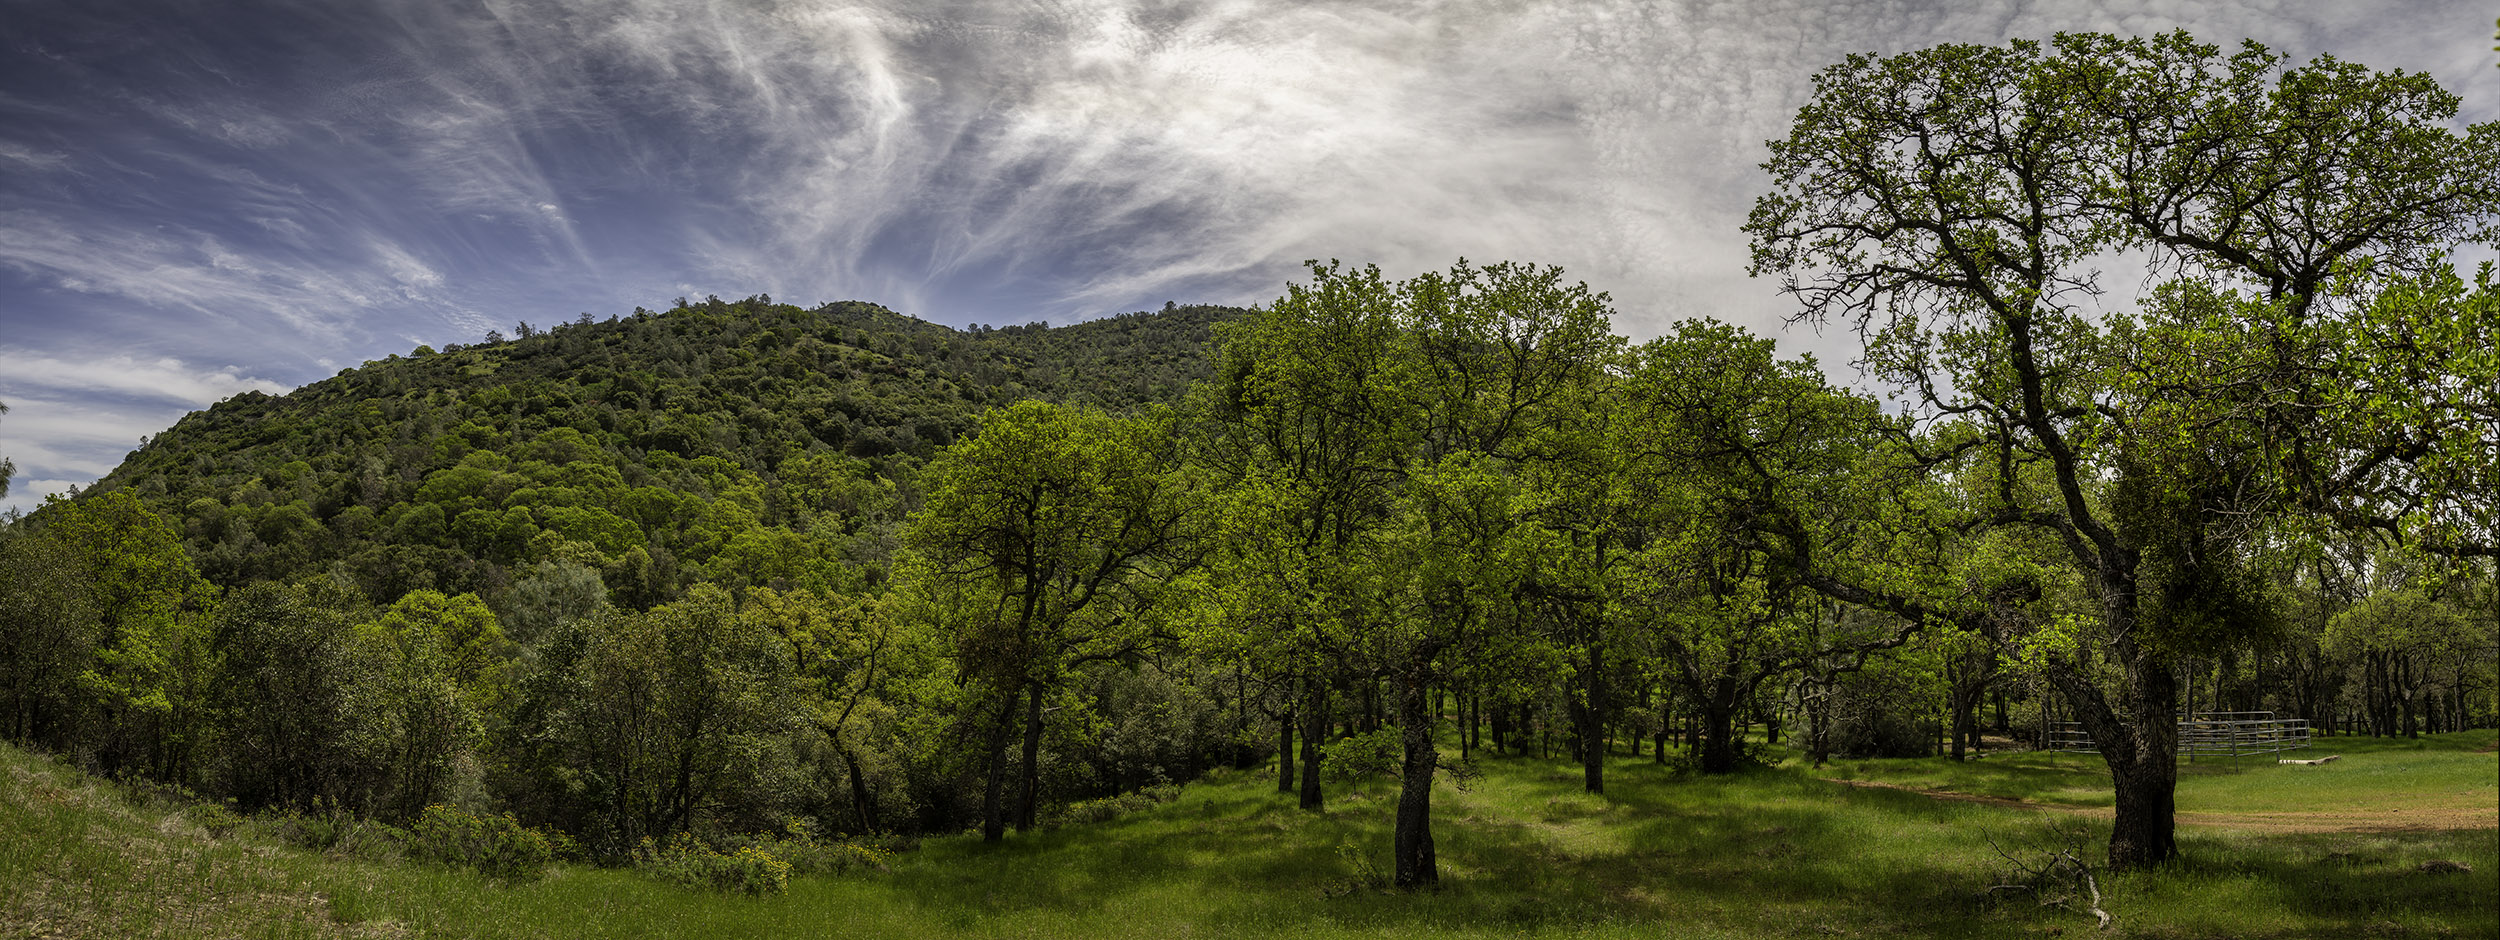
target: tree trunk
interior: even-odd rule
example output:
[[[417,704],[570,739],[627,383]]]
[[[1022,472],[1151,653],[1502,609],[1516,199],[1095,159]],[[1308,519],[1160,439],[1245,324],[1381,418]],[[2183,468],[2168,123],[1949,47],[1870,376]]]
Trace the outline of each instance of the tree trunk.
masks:
[[[2138,736],[2145,741],[2129,761],[2111,763],[2117,801],[2107,859],[2112,870],[2127,870],[2159,864],[2175,857],[2175,792],[2177,769],[2175,748],[2176,720],[2165,712],[2151,721],[2135,720]],[[2163,726],[2157,735],[2151,725]]]
[[[1296,793],[1295,766],[1296,756],[1293,749],[1295,734],[1294,725],[1298,717],[1290,709],[1278,718],[1278,793]]]
[[[863,773],[855,752],[848,746],[837,741],[835,745],[836,751],[846,765],[856,813],[862,833],[873,835],[878,831],[878,813],[873,795],[865,784]]]
[[[1673,702],[1661,693],[1658,711],[1658,723],[1654,730],[1654,759],[1657,764],[1663,765],[1667,762],[1665,750],[1672,731]]]
[[[1304,683],[1305,700],[1301,709],[1304,725],[1301,745],[1302,773],[1299,808],[1311,812],[1323,812],[1324,802],[1321,786],[1321,756],[1320,743],[1327,733],[1328,723],[1329,688],[1326,682],[1305,678]]]
[[[1581,711],[1581,751],[1585,793],[1604,793],[1605,726],[1604,710],[1607,692],[1604,680],[1604,648],[1602,642],[1593,641],[1588,644],[1584,686],[1586,702]]]
[[[1960,762],[1967,760],[1965,743],[1967,739],[1967,731],[1970,721],[1969,714],[1973,703],[1965,692],[1957,687],[1950,692],[1949,700],[1951,735],[1950,760]]]
[[[1734,719],[1737,708],[1735,703],[1722,698],[1704,704],[1700,770],[1706,774],[1725,774],[1735,770]]]
[[[1430,823],[1430,796],[1437,760],[1423,682],[1424,662],[1416,662],[1399,678],[1399,712],[1404,750],[1400,793],[1395,822],[1394,883],[1402,889],[1412,889],[1437,885],[1438,874]]]
[[[982,813],[982,832],[985,843],[1003,840],[1006,822],[1002,800],[1006,773],[1005,750],[1019,696],[1012,689],[1003,696],[1003,705],[986,739],[988,753]]]
[[[1038,794],[1038,754],[1042,730],[1041,701],[1044,687],[1039,683],[1033,683],[1027,689],[1027,704],[1021,764],[1021,795],[1016,823],[1016,831],[1021,834],[1029,831],[1036,822]]]
[[[2177,682],[2168,664],[2122,640],[2129,712],[2122,717],[2090,681],[2070,668],[2053,667],[2048,672],[2065,696],[2111,770],[2116,802],[2107,859],[2112,870],[2127,870],[2159,864],[2175,857],[2175,791],[2177,776]]]

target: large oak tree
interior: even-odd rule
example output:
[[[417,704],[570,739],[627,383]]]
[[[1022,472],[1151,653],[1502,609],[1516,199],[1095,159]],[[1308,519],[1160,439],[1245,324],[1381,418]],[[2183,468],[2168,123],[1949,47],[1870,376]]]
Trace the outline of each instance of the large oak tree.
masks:
[[[2493,439],[2489,283],[2468,289],[2441,264],[2440,251],[2463,240],[2490,241],[2500,200],[2500,122],[2453,129],[2458,99],[2421,74],[2377,72],[2325,56],[2302,66],[2251,42],[2232,55],[2178,32],[2144,40],[2086,34],[1994,47],[1953,45],[1888,57],[1858,55],[1823,71],[1786,139],[1770,142],[1772,187],[1750,216],[1754,273],[1781,275],[1804,320],[1856,326],[1873,372],[1908,389],[1913,416],[1955,444],[1926,458],[1988,468],[1994,483],[1969,525],[2038,530],[2054,538],[2086,581],[2104,653],[2124,674],[2112,695],[2069,659],[2049,670],[2111,766],[2118,791],[2109,862],[2131,868],[2174,856],[2176,655],[2227,643],[2244,622],[2252,588],[2241,561],[2269,523],[2318,519],[2469,556],[2493,551],[2491,500],[2473,492]],[[2138,304],[2116,302],[2109,281],[2155,285]]]

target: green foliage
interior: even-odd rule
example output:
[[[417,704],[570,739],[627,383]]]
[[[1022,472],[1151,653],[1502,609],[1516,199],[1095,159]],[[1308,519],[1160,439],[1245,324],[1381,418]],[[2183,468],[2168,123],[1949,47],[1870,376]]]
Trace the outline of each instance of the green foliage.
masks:
[[[1049,818],[1048,825],[1054,827],[1103,823],[1171,801],[1179,796],[1181,788],[1174,784],[1163,784],[1112,796],[1074,802],[1063,806]]]
[[[77,555],[53,536],[37,533],[0,540],[0,611],[0,709],[0,729],[11,739],[59,744],[74,739],[87,698],[78,679],[90,671],[111,627],[103,618],[96,595]]]
[[[722,840],[721,847],[733,854],[751,848],[786,864],[788,875],[841,875],[861,872],[888,871],[892,853],[874,846],[847,840],[827,840],[810,820],[793,820],[778,834],[755,836],[731,836]]]
[[[634,851],[634,867],[666,880],[694,888],[752,895],[780,894],[787,889],[792,865],[759,845],[745,845],[724,853],[684,833],[679,833],[662,846],[646,837]]]
[[[1024,755],[1018,775],[1019,830],[1036,824],[1040,794],[1041,697],[1060,689],[1070,668],[1079,662],[1133,659],[1148,649],[1166,583],[1195,564],[1201,498],[1196,475],[1179,465],[1165,413],[1122,419],[1086,407],[1025,402],[985,415],[979,433],[940,454],[923,473],[927,502],[911,519],[904,539],[912,555],[902,570],[902,591],[925,600],[916,608],[940,616],[955,638],[959,675],[975,680],[993,718],[979,718],[989,754],[1003,749],[1014,725],[1021,725]],[[997,839],[1005,826],[1000,793],[1008,769],[993,756],[985,769],[984,833]],[[1012,721],[1019,697],[1026,702],[1022,721]]]
[[[288,580],[342,562],[368,596],[393,599],[415,588],[478,594],[503,610],[505,588],[542,563],[563,562],[597,568],[616,602],[641,609],[674,598],[698,577],[819,587],[859,583],[848,566],[830,582],[789,570],[759,570],[760,545],[714,567],[714,556],[754,526],[779,527],[811,540],[805,571],[824,571],[821,558],[881,570],[905,471],[971,430],[982,411],[1032,397],[1123,409],[1174,398],[1204,371],[1203,345],[1210,328],[1238,311],[1187,306],[1063,327],[952,330],[855,302],[803,310],[758,297],[565,325],[507,342],[373,362],[281,397],[249,392],[187,417],[93,487],[94,494],[127,490],[172,515],[210,581],[232,588],[254,579]]]
[[[408,854],[415,859],[472,869],[488,877],[511,882],[535,881],[544,876],[555,859],[555,843],[540,831],[525,826],[509,815],[479,815],[448,805],[437,804],[427,807],[409,829]]]
[[[96,724],[82,735],[109,767],[146,770],[168,778],[187,775],[205,727],[206,672],[198,661],[205,651],[203,614],[214,590],[202,580],[183,551],[173,522],[128,493],[103,493],[76,500],[52,497],[32,520],[34,536],[60,549],[21,590],[46,592],[69,607],[48,617],[53,625],[33,630],[95,635],[92,658],[77,657],[76,697],[89,712],[81,717]],[[81,609],[92,610],[93,626],[76,625],[87,616]]]
[[[1343,783],[1358,784],[1397,774],[1402,757],[1401,730],[1391,727],[1341,738],[1323,746],[1323,766],[1332,778]]]
[[[384,688],[391,661],[388,648],[357,642],[355,599],[340,596],[317,581],[302,586],[260,582],[238,592],[218,608],[213,637],[218,656],[213,701],[221,730],[216,751],[221,787],[248,808],[326,804],[368,811],[382,799],[392,767],[389,706]]]
[[[377,809],[394,818],[405,819],[453,794],[476,790],[477,751],[483,743],[486,721],[507,699],[511,650],[493,615],[475,595],[448,597],[427,589],[403,596],[376,620],[359,628],[359,641],[377,652],[386,663],[381,684],[383,734],[390,750],[392,780]]]
[[[560,625],[540,642],[525,674],[518,680],[501,750],[502,786],[527,819],[579,834],[591,852],[621,856],[644,838],[663,838],[701,826],[748,828],[779,814],[796,791],[790,734],[798,717],[786,642],[761,622],[739,616],[727,591],[701,584],[681,601],[641,614],[613,611]]]

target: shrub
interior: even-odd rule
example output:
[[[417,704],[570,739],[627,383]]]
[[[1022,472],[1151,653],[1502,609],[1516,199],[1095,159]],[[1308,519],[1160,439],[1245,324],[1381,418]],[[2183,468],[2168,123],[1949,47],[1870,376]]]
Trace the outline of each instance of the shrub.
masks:
[[[1381,869],[1361,845],[1349,841],[1336,846],[1336,855],[1346,868],[1347,876],[1322,888],[1323,897],[1336,898],[1367,890],[1377,891],[1389,887],[1391,880],[1387,872]]]
[[[777,836],[733,838],[725,841],[721,848],[733,851],[745,847],[757,848],[787,863],[792,873],[811,875],[841,874],[856,870],[884,871],[890,851],[849,841],[827,841],[821,838],[814,820],[801,818],[789,823],[782,834]]]
[[[334,804],[318,801],[309,812],[290,809],[278,814],[259,817],[251,821],[251,826],[271,838],[297,847],[326,853],[388,861],[403,857],[410,836],[408,832],[375,820],[362,819]]]
[[[554,858],[554,845],[544,833],[524,826],[508,815],[482,816],[439,804],[428,807],[410,830],[408,855],[424,860],[473,869],[487,876],[510,881],[532,881],[542,877]]]
[[[223,838],[245,822],[245,818],[226,806],[217,803],[201,802],[184,809],[182,815],[199,825],[213,838]]]
[[[1067,825],[1106,822],[1177,798],[1181,789],[1178,785],[1166,783],[1145,787],[1138,790],[1113,796],[1076,802],[1060,807],[1045,822],[1046,827],[1054,828]]]
[[[634,852],[636,867],[667,880],[691,887],[758,895],[779,893],[786,890],[792,866],[760,845],[750,844],[723,854],[686,833],[678,833],[664,847],[645,837]]]
[[[1354,735],[1323,745],[1323,770],[1335,780],[1353,783],[1398,773],[1403,759],[1402,731],[1394,727],[1384,727],[1375,731]]]

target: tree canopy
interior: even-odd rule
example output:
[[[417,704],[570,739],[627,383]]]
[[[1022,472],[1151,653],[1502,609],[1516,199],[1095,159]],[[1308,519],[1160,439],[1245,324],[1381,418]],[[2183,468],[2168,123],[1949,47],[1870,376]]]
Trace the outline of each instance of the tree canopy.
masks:
[[[1774,183],[1750,216],[1755,273],[1779,275],[1807,321],[1840,321],[1859,330],[1873,372],[1909,391],[1921,464],[1968,463],[1987,477],[1965,524],[2038,530],[2056,539],[2099,597],[2101,637],[2129,676],[2123,695],[2104,696],[2072,669],[2052,670],[2110,761],[2120,792],[2111,862],[2146,865],[2172,856],[2174,656],[2217,646],[2249,624],[2245,555],[2280,526],[2319,524],[2369,529],[2456,556],[2491,555],[2496,516],[2488,485],[2494,411],[2489,273],[2467,288],[2441,259],[2456,241],[2492,242],[2500,206],[2500,121],[2452,130],[2458,99],[2422,74],[2378,72],[2326,56],[2299,66],[2253,42],[2230,54],[2174,32],[2146,39],[2080,34],[1995,47],[1953,45],[1888,57],[1856,56],[1817,75],[1815,93],[1765,165]],[[2112,275],[2154,285],[2132,308],[2106,292]]]

